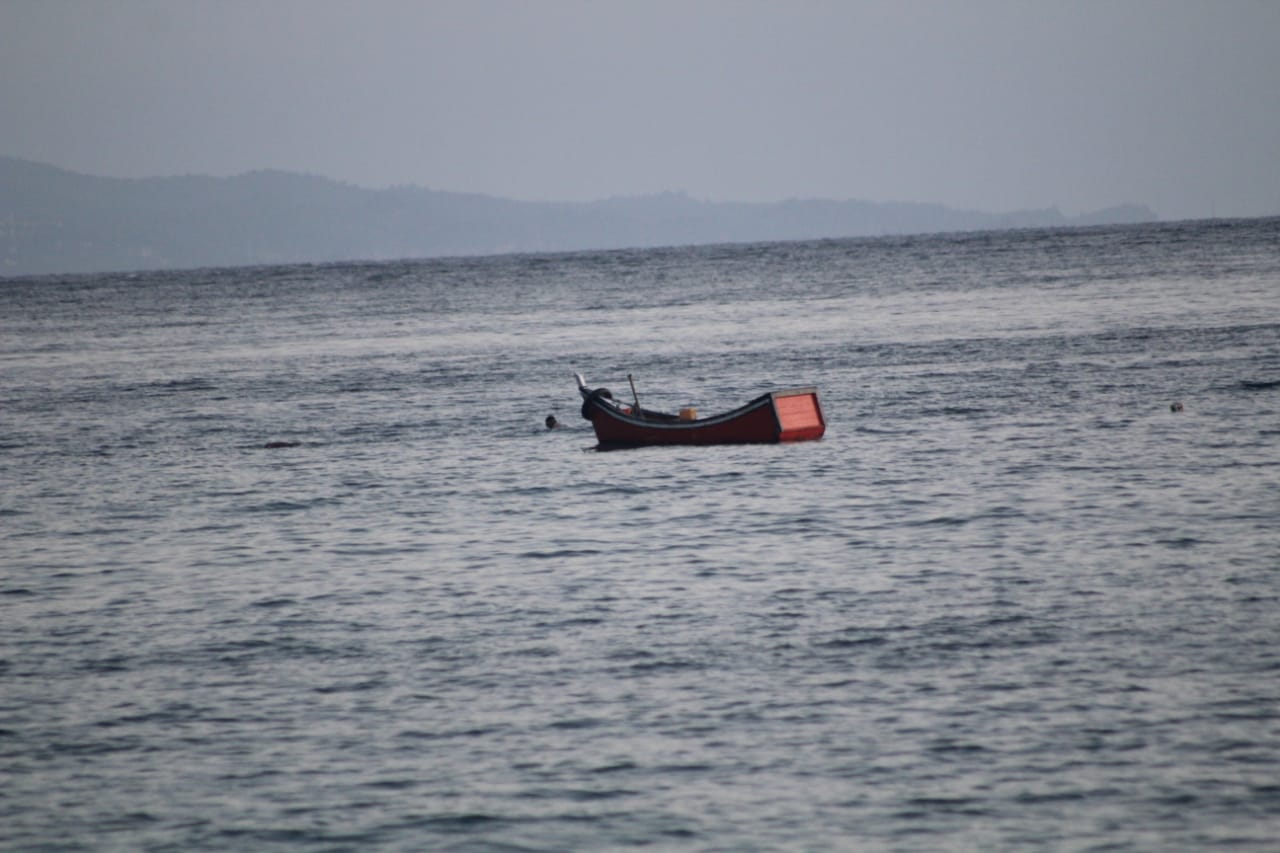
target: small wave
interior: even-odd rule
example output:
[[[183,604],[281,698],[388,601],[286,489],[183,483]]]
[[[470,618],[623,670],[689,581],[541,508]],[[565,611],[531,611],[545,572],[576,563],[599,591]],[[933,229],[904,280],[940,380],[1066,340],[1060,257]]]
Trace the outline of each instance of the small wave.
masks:
[[[1108,794],[1114,795],[1119,792],[1112,791],[1108,792],[1098,791],[1068,790],[1053,792],[1025,792],[1018,795],[1013,799],[1020,804],[1041,804],[1082,801],[1094,797],[1104,796]]]
[[[95,674],[105,674],[126,672],[130,670],[130,660],[122,655],[96,660],[88,660],[80,662],[76,668],[84,673]]]
[[[296,604],[295,599],[284,597],[286,598],[273,598],[252,602],[250,606],[257,608],[274,609]]]
[[[961,526],[968,523],[974,519],[969,517],[949,516],[938,516],[930,518],[907,522],[902,526],[911,527],[922,527],[937,526],[952,527]]]
[[[603,624],[605,620],[597,617],[574,617],[562,621],[551,623],[538,623],[540,627],[547,627],[556,630],[584,626],[591,626]]]
[[[964,754],[973,754],[989,752],[988,747],[975,743],[958,741],[950,739],[942,739],[926,747],[930,753],[949,754],[955,753]]]
[[[213,381],[202,377],[191,377],[191,378],[152,383],[144,388],[153,394],[162,396],[173,395],[190,392],[215,390],[217,386]]]
[[[814,641],[812,645],[817,648],[838,650],[883,645],[888,642],[886,636],[874,635],[865,635],[843,636],[827,639]]]
[[[597,728],[607,725],[607,721],[596,718],[571,718],[573,719],[558,720],[554,721],[550,724],[550,728],[562,730],[581,730]]]
[[[982,808],[978,805],[980,801],[970,797],[959,796],[955,797],[935,796],[933,797],[917,797],[907,800],[905,804],[910,812],[918,812],[922,816],[931,816],[939,813],[969,815],[979,815],[988,813],[987,809]]]
[[[629,668],[632,673],[643,674],[658,672],[674,672],[696,670],[701,670],[706,668],[705,664],[695,661],[675,659],[668,660],[657,660],[645,661],[632,664]]]
[[[217,835],[227,839],[233,839],[237,842],[233,847],[241,847],[245,841],[267,845],[298,845],[309,846],[329,840],[324,834],[305,829],[224,828],[219,830]]]
[[[436,740],[458,738],[467,738],[488,737],[501,731],[496,727],[487,727],[482,726],[444,731],[433,731],[407,730],[397,733],[396,737],[411,740]]]
[[[1179,538],[1156,540],[1157,544],[1179,549],[1186,548],[1190,548],[1203,543],[1202,540],[1192,537],[1177,537]]]
[[[639,769],[639,765],[630,761],[623,760],[619,762],[589,769],[587,772],[594,774],[603,774],[630,771]]]
[[[383,679],[376,678],[356,682],[325,685],[313,688],[313,692],[323,695],[328,695],[346,693],[357,693],[384,687],[386,683]]]
[[[1280,387],[1280,380],[1240,380],[1239,387],[1248,391],[1263,391],[1274,390]]]
[[[600,549],[562,549],[553,551],[528,551],[517,555],[521,558],[536,559],[561,559],[584,556],[591,556],[603,553]]]
[[[309,501],[275,500],[239,508],[234,512],[257,513],[284,513],[295,512],[310,509],[314,507],[327,505],[336,502],[331,498],[317,498]]]

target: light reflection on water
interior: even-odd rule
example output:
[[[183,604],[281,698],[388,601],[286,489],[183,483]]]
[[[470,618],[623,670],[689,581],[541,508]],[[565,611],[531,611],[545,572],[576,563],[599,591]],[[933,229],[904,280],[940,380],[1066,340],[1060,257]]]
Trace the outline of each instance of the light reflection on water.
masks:
[[[1277,652],[1280,338],[1276,221],[1134,228],[195,273],[0,284],[1,377],[0,594],[0,846],[242,848],[780,849],[1094,846],[1267,848],[1277,826]],[[578,409],[572,370],[627,396],[630,371],[647,406],[726,409],[770,387],[817,383],[830,426],[824,441],[784,447],[654,448],[602,455]],[[567,428],[541,428],[553,412]]]

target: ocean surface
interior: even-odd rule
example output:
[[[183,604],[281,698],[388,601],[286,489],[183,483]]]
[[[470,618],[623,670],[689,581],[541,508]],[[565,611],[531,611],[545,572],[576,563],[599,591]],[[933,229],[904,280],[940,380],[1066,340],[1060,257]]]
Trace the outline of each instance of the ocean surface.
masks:
[[[716,247],[0,280],[0,847],[5,850],[570,851],[577,850],[1280,850],[1280,219]],[[716,412],[778,387],[817,384],[829,426],[823,441],[789,445],[597,452],[571,373],[630,397],[629,372],[646,407]]]

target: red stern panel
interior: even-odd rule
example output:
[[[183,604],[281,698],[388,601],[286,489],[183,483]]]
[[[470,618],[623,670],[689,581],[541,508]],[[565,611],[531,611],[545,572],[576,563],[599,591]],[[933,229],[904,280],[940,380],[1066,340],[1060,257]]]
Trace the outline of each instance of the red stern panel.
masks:
[[[821,437],[825,431],[825,423],[815,390],[805,389],[795,392],[774,393],[774,404],[781,430],[780,441],[812,440]]]

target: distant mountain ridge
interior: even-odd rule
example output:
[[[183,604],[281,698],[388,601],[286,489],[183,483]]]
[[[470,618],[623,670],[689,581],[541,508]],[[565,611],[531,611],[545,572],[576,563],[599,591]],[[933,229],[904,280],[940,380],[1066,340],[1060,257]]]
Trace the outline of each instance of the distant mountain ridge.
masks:
[[[896,234],[1135,223],[1159,219],[1150,209],[1135,204],[1070,218],[1053,208],[998,214],[958,210],[939,205],[858,201],[796,200],[773,203],[704,202],[676,193],[588,202],[528,202],[410,187],[368,190],[317,176],[278,171],[258,171],[227,178],[197,176],[127,179],[88,176],[29,161],[0,156],[0,276],[361,260],[833,238]]]

